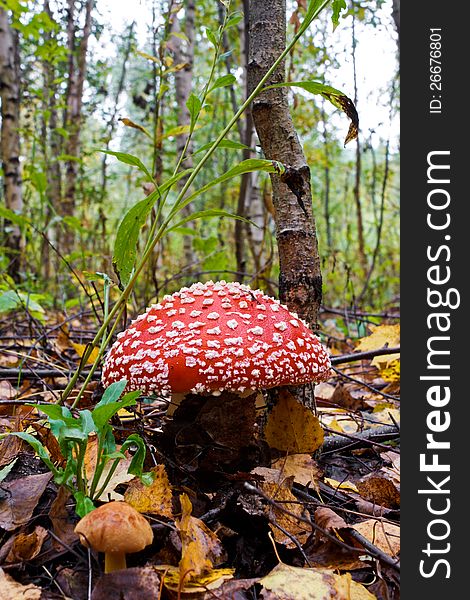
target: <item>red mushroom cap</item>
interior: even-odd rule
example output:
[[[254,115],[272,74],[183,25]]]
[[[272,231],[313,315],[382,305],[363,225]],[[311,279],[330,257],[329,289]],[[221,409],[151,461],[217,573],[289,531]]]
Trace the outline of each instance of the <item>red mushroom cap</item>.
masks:
[[[105,361],[102,378],[105,386],[127,378],[127,390],[160,391],[187,393],[216,393],[224,390],[242,392],[248,389],[259,389],[287,385],[297,385],[325,380],[330,374],[330,361],[327,351],[306,324],[277,300],[269,297],[259,290],[252,290],[246,285],[221,281],[195,284],[163,298],[161,303],[150,306],[145,313],[137,318],[126,331],[119,334]]]

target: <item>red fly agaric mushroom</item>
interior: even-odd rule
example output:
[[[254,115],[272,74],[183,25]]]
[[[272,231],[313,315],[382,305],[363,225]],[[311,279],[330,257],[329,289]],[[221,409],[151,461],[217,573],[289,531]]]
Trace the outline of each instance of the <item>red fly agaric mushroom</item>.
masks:
[[[153,537],[153,531],[147,520],[131,506],[125,502],[114,501],[103,505],[84,516],[76,525],[75,530],[82,544],[99,552],[105,552],[105,573],[126,568],[126,553],[134,553],[142,550],[148,545],[152,543]]]
[[[194,284],[162,299],[160,303],[150,306],[145,313],[138,317],[125,332],[119,334],[105,361],[102,378],[105,387],[118,380],[127,379],[127,390],[140,390],[146,393],[159,392],[206,394],[217,395],[224,391],[240,393],[286,385],[297,385],[325,380],[330,374],[330,363],[327,351],[306,324],[277,300],[245,285],[222,281]]]

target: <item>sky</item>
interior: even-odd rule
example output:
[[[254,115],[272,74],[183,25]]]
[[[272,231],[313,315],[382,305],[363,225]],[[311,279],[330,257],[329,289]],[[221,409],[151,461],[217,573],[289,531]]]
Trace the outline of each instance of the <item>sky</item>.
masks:
[[[398,150],[399,118],[396,114],[390,123],[390,109],[388,105],[389,96],[382,93],[389,85],[396,72],[396,34],[392,19],[392,0],[386,0],[379,10],[381,24],[376,28],[358,24],[356,30],[357,45],[356,60],[358,91],[358,99],[357,108],[359,113],[362,138],[368,138],[371,131],[375,131],[371,139],[377,143],[379,138],[386,139],[391,138],[391,150]],[[100,0],[98,5],[102,14],[102,20],[110,23],[112,31],[119,32],[129,25],[131,19],[135,19],[137,38],[140,42],[140,49],[144,48],[148,32],[148,25],[151,21],[150,0],[131,0],[133,10],[129,12],[129,3],[121,0]],[[329,84],[343,91],[352,98],[354,94],[353,75],[353,65],[351,57],[351,17],[340,20],[340,24],[332,35],[331,41],[343,50],[338,70],[332,73]],[[343,116],[336,114],[333,118],[337,127],[346,131],[348,126]],[[105,35],[100,41],[101,51],[106,48]]]

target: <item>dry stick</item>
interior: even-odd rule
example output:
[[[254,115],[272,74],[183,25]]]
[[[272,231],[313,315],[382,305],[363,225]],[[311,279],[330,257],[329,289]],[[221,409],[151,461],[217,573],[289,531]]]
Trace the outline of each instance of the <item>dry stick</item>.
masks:
[[[275,519],[269,517],[269,522],[275,527],[277,528],[293,542],[299,551],[303,558],[306,564],[311,568],[312,566],[299,541],[296,537],[281,526],[277,523]]]
[[[322,448],[322,453],[334,451],[351,445],[357,447],[375,445],[388,451],[391,448],[371,438],[376,437],[386,441],[400,436],[400,430],[394,426],[383,426],[371,429],[355,434],[339,433],[327,427],[323,428],[328,432],[333,432],[337,435],[325,438]],[[352,445],[350,440],[352,440]]]
[[[324,536],[336,544],[349,551],[356,553],[363,554],[363,550],[349,545],[341,541],[336,537],[324,529],[317,525],[314,521],[293,513],[287,509],[281,504],[279,504],[273,500],[263,492],[254,486],[246,482],[242,486],[250,493],[258,495],[264,498],[268,503],[297,520],[304,522],[314,529],[318,531]],[[399,564],[368,541],[367,542],[367,552],[373,557],[398,571],[399,569]]]
[[[331,369],[340,376],[353,382],[358,384],[363,387],[365,387],[374,393],[378,394],[386,398],[390,399],[394,401],[399,401],[400,398],[389,394],[378,389],[363,381],[346,374],[332,366]]]
[[[400,345],[395,347],[388,348],[384,348],[363,352],[353,353],[335,356],[330,358],[330,362],[333,364],[339,364],[361,360],[364,360],[378,356],[400,353]]]

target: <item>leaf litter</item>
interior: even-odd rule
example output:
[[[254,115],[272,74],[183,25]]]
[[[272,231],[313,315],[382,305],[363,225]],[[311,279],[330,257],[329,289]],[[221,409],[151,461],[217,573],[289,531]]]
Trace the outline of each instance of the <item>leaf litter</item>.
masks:
[[[263,424],[265,400],[247,401],[235,418],[236,398],[228,397],[225,429],[217,429],[221,411],[216,403],[186,408],[173,431],[172,448],[160,435],[166,398],[146,398],[130,411],[113,417],[117,440],[125,438],[137,429],[147,437],[147,471],[154,476],[149,486],[127,473],[131,454],[113,475],[100,501],[123,498],[148,517],[155,531],[154,543],[144,551],[130,556],[129,569],[112,576],[103,574],[99,556],[92,556],[91,573],[86,550],[78,544],[73,529],[78,519],[71,494],[51,480],[29,446],[14,436],[0,438],[0,471],[6,467],[8,472],[0,483],[0,526],[4,532],[0,549],[0,588],[7,598],[87,598],[90,573],[94,600],[118,598],[124,588],[127,598],[251,598],[254,589],[260,598],[281,600],[311,598],[398,598],[398,578],[389,563],[381,563],[383,556],[399,563],[400,460],[396,437],[379,445],[343,437],[339,451],[323,452],[323,442],[344,434],[360,436],[365,431],[399,424],[399,355],[386,355],[340,365],[329,381],[315,387],[317,410],[314,415],[284,389]],[[8,341],[1,368],[22,368],[17,379],[0,379],[0,433],[29,430],[39,437],[55,463],[62,461],[61,453],[40,413],[23,406],[22,401],[54,402],[93,334],[93,324],[80,316],[67,320],[55,313],[37,335],[47,336],[48,344],[38,346],[35,337],[22,337],[18,347]],[[399,327],[387,325],[371,326],[369,335],[332,348],[333,355],[372,351],[399,345]],[[92,378],[79,407],[93,407],[103,392]],[[50,574],[49,584],[34,575],[43,565]],[[364,548],[351,534],[352,529],[370,543]],[[94,442],[90,441],[87,460],[92,471]],[[239,419],[240,436],[230,433]],[[216,486],[207,484],[213,475]]]

